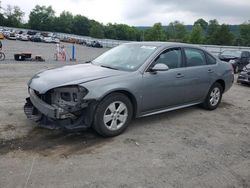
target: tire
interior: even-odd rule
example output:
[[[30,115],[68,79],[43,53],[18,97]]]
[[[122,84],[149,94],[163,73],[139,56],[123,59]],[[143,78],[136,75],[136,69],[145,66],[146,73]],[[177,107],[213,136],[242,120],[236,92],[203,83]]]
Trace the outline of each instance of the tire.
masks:
[[[94,118],[93,127],[96,131],[96,132],[105,137],[111,137],[116,136],[124,132],[132,118],[133,110],[132,104],[129,98],[123,94],[119,93],[113,93],[104,98],[97,106],[96,111]],[[118,110],[121,109],[120,111]]]
[[[5,54],[2,52],[0,52],[0,61],[6,60],[5,59]]]
[[[208,110],[214,110],[218,107],[220,103],[222,98],[223,90],[222,85],[217,82],[215,83],[214,83],[210,89],[204,102],[202,106],[204,106],[202,107]]]

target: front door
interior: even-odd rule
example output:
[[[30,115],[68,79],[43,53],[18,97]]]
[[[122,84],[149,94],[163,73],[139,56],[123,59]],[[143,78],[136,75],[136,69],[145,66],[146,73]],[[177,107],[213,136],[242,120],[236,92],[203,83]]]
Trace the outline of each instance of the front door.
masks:
[[[183,73],[184,69],[182,58],[183,60],[182,52],[180,48],[172,48],[174,49],[169,49],[165,51],[156,58],[150,67],[152,67],[156,64],[166,64],[170,69],[166,71],[150,72],[150,68],[144,73],[143,78],[142,106],[142,111],[145,113],[163,109],[165,108],[177,106],[183,103],[185,94],[185,87],[188,85],[185,81],[185,76]]]

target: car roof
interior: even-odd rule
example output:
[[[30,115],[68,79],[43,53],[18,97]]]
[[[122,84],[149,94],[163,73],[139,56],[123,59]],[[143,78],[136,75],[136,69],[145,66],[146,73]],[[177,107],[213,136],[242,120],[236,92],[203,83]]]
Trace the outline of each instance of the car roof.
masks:
[[[148,46],[163,47],[190,47],[204,50],[204,49],[199,47],[196,45],[188,44],[184,43],[172,42],[131,42],[127,43],[124,44],[128,45],[143,45]]]

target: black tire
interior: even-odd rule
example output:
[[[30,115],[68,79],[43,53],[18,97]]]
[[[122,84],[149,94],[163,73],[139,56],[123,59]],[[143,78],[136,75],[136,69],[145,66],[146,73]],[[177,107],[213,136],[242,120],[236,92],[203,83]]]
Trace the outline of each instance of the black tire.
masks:
[[[5,59],[5,54],[2,52],[0,52],[0,61],[6,60]]]
[[[114,93],[105,97],[97,106],[94,118],[93,127],[94,128],[96,132],[105,137],[111,137],[116,136],[120,134],[125,131],[125,130],[128,126],[132,118],[133,114],[133,109],[132,104],[130,100],[126,95],[119,93]],[[127,110],[126,109],[127,115],[127,117],[123,124],[119,129],[115,130],[110,130],[107,126],[104,121],[104,116],[107,111],[109,106],[116,102],[120,102],[126,106]],[[116,122],[118,121],[119,123],[119,120],[115,120]],[[113,120],[110,121],[112,121],[111,123],[112,125]]]
[[[223,89],[220,83],[217,82],[213,84],[210,89],[204,102],[202,105],[203,107],[204,108],[208,110],[215,110],[219,105],[221,101],[223,92]],[[219,101],[215,104],[212,104],[211,99],[210,101],[211,97],[211,93],[216,90],[214,89],[217,88],[219,90],[220,94],[218,100]]]

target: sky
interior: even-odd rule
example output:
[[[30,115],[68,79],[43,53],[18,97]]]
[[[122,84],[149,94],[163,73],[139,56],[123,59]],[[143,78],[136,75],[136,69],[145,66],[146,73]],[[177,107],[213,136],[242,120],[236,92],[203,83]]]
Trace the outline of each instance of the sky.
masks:
[[[234,24],[240,24],[246,21],[250,20],[250,0],[2,0],[2,7],[6,7],[8,5],[18,5],[25,14],[24,21],[27,21],[29,13],[37,4],[40,5],[52,6],[55,11],[57,16],[64,10],[69,11],[75,15],[80,14],[105,24],[110,23],[121,23],[136,26],[151,26],[155,23],[160,22],[164,25],[168,25],[172,21],[178,20],[186,24],[193,24],[197,19],[202,18],[208,21],[212,19],[217,19],[219,23]]]

